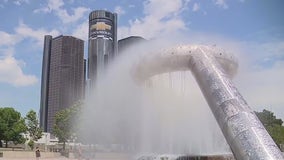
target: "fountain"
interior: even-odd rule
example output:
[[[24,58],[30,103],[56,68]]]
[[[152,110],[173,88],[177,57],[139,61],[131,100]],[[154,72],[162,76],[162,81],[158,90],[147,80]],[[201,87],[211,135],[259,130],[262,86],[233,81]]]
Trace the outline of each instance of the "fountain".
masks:
[[[268,159],[279,160],[284,159],[279,149],[267,132],[252,110],[248,105],[231,81],[231,77],[236,73],[237,65],[235,58],[234,58],[223,50],[208,46],[194,45],[187,45],[185,46],[180,46],[168,50],[164,50],[159,53],[152,56],[148,56],[143,58],[133,71],[133,75],[138,81],[142,81],[154,75],[179,70],[190,70],[198,83],[200,88],[218,123],[234,155],[237,160],[252,159],[256,160],[263,159]]]
[[[222,153],[230,147],[234,155],[237,160],[250,159],[268,159],[279,160],[284,159],[280,151],[251,109],[233,84],[231,80],[237,71],[238,65],[236,58],[223,50],[213,46],[193,45],[184,45],[165,50],[157,51],[151,47],[136,47],[127,54],[121,55],[121,57],[110,66],[104,77],[98,80],[98,83],[93,95],[88,98],[86,105],[82,114],[82,118],[77,126],[82,126],[79,135],[87,143],[94,144],[95,148],[103,152],[121,151],[123,152],[128,151],[134,154],[138,152],[144,154],[151,153],[161,153],[178,154],[182,155],[189,154],[193,155]],[[178,96],[161,90],[156,94],[149,91],[141,86],[150,79],[158,75],[165,73],[171,73],[177,71],[185,72],[186,76],[189,70],[195,78],[219,126],[215,125],[214,119],[208,109],[193,105],[189,106],[188,101],[183,102]],[[222,143],[208,147],[205,144],[219,142],[219,136],[220,128],[229,146],[222,148]],[[139,50],[148,53],[135,55]],[[152,100],[157,97],[161,97],[159,100]],[[200,119],[206,119],[203,121],[199,124]],[[158,48],[164,47],[164,44],[157,47]],[[188,100],[192,97],[186,97]],[[218,150],[219,146],[222,150]]]

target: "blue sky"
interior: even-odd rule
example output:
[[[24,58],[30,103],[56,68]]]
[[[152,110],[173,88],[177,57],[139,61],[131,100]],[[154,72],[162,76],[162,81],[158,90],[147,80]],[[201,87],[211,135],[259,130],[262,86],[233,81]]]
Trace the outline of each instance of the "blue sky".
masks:
[[[250,105],[254,110],[270,109],[284,120],[284,80],[284,0],[278,0],[269,1],[263,0],[158,0],[84,0],[0,0],[0,106],[5,107],[9,106],[14,107],[23,114],[32,109],[39,111],[42,54],[43,46],[43,38],[46,33],[55,36],[62,34],[74,36],[83,39],[87,42],[88,15],[92,10],[103,9],[118,13],[118,37],[122,38],[131,35],[138,35],[149,39],[165,35],[181,35],[191,43],[217,44],[229,50],[238,56],[240,65],[239,74],[235,79],[235,83]]]

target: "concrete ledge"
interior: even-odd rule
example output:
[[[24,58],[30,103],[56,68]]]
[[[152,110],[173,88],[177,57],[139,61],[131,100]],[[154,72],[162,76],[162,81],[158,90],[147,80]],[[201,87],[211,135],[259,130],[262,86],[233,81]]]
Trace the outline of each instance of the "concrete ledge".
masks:
[[[0,151],[0,152],[4,153],[2,154],[3,158],[35,158],[35,152],[33,151]],[[41,158],[52,158],[61,157],[60,153],[56,152],[41,152]]]

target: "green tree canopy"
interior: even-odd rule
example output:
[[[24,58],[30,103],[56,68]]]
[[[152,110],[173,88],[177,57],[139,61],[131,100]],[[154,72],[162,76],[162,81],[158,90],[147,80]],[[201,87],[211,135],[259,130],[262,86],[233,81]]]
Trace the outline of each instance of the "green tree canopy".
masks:
[[[0,147],[2,147],[2,143],[1,140],[4,140],[5,144],[6,142],[6,147],[8,147],[8,142],[13,140],[14,144],[23,143],[25,142],[25,138],[24,138],[22,133],[26,132],[27,128],[25,124],[25,122],[20,113],[13,108],[9,107],[4,107],[6,108],[0,108]]]
[[[278,146],[281,144],[284,144],[284,127],[282,126],[283,122],[281,119],[277,119],[273,112],[269,111],[264,109],[262,112],[255,112],[257,116],[264,126],[270,135]]]
[[[262,112],[256,112],[257,115],[259,119],[263,124],[263,125],[267,127],[268,126],[272,126],[276,124],[281,126],[283,123],[284,122],[280,119],[277,119],[273,112],[269,111],[264,109]]]
[[[25,118],[27,127],[27,131],[28,131],[30,137],[30,141],[29,146],[30,146],[32,150],[34,146],[33,140],[34,141],[36,141],[42,137],[43,133],[42,134],[43,130],[39,127],[39,123],[36,115],[36,112],[32,110],[30,110],[27,114]]]
[[[75,103],[72,107],[64,109],[56,113],[55,118],[55,123],[53,129],[53,133],[59,140],[59,142],[63,142],[63,149],[65,149],[65,144],[67,141],[67,140],[71,139],[71,137],[76,131],[74,125],[74,119],[77,119],[80,111],[83,104],[80,100],[79,102]]]

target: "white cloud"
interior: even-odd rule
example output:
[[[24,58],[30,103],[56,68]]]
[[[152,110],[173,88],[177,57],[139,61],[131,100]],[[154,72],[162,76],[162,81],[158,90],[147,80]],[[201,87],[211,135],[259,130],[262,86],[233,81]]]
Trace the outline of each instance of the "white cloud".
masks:
[[[147,15],[152,16],[158,19],[166,18],[172,16],[177,15],[182,7],[183,5],[183,1],[181,0],[173,0],[165,2],[164,0],[146,0],[144,3],[144,13]]]
[[[64,1],[62,0],[48,0],[48,4],[46,8],[47,8],[50,13],[52,10],[58,10],[64,5]]]
[[[249,41],[239,42],[240,46],[245,50],[243,52],[247,54],[242,54],[240,55],[242,59],[242,60],[249,61],[248,63],[250,63],[253,68],[253,69],[260,70],[264,69],[271,66],[275,63],[284,59],[284,41],[282,40],[283,41],[277,40],[279,41],[262,42],[264,43],[257,42],[253,42]],[[245,57],[247,58],[242,58]]]
[[[118,27],[118,36],[117,34],[118,39],[125,38],[131,35],[135,35],[133,34],[131,34],[130,31],[130,27],[124,26],[120,26],[122,27]],[[138,34],[137,36],[139,36]],[[140,36],[142,36],[141,34]]]
[[[72,35],[75,37],[82,39],[86,42],[87,42],[88,38],[88,31],[89,23],[87,19],[86,21],[82,23],[75,28],[75,30],[73,30]]]
[[[69,5],[70,4],[73,4],[75,0],[68,0]]]
[[[8,57],[9,56],[13,56],[14,52],[14,49],[10,47],[4,48],[6,47],[0,47],[0,59],[3,58],[1,59]]]
[[[0,32],[0,36],[2,40],[0,42],[0,46],[9,46],[14,45],[18,42],[20,41],[20,37],[16,35],[11,34],[1,31]]]
[[[14,4],[19,6],[25,3],[27,4],[30,3],[30,0],[8,0],[10,1],[6,0],[2,0],[4,1],[4,3],[10,2]],[[0,6],[3,7],[5,6],[1,4]]]
[[[145,38],[154,38],[158,36],[159,35],[163,35],[172,34],[181,30],[186,29],[184,21],[179,16],[181,12],[186,6],[188,2],[187,1],[179,0],[166,1],[162,0],[146,0],[144,3],[144,12],[145,16],[141,18],[129,21],[129,26],[123,26],[118,28],[118,34],[119,32],[118,38],[123,38],[127,36],[134,35],[141,36]]]
[[[124,9],[120,6],[116,6],[114,10],[114,12],[118,14],[118,15],[122,15],[126,13]]]
[[[15,29],[15,33],[11,34],[5,33],[7,32],[0,31],[0,37],[4,39],[0,42],[0,83],[7,83],[17,87],[20,86],[26,86],[31,85],[37,82],[37,80],[36,76],[32,75],[25,74],[23,71],[24,66],[25,68],[25,64],[22,60],[17,60],[14,56],[14,46],[26,39],[30,39],[40,46],[44,45],[43,44],[44,35],[48,34],[51,35],[58,35],[58,31],[56,30],[47,31],[46,29],[33,29],[28,26],[22,22],[20,22],[18,26]]]
[[[284,56],[284,41],[280,41],[276,42],[270,42],[262,44],[261,46],[266,52],[266,56]]]
[[[258,110],[266,109],[279,110],[276,109],[284,106],[283,92],[284,88],[284,62],[282,61],[276,63],[273,67],[269,68],[264,68],[261,70],[242,70],[237,77],[237,81],[238,87],[246,100],[248,101],[248,103],[253,109]],[[282,107],[282,113],[277,113],[283,120],[284,116],[284,111]]]
[[[194,3],[192,10],[194,12],[198,11],[200,9],[200,5],[198,3]]]
[[[15,30],[16,34],[23,38],[30,38],[35,41],[38,45],[42,45],[43,43],[44,35],[57,35],[60,33],[56,30],[54,30],[48,31],[42,28],[37,29],[35,30],[31,28],[22,22],[20,22],[19,26],[15,28]]]
[[[78,21],[80,19],[86,15],[85,13],[90,11],[90,9],[83,7],[77,7],[79,8],[72,9],[74,14],[73,15],[69,15],[67,11],[68,10],[62,9],[56,10],[56,13],[60,19],[61,19],[63,23],[70,23]]]
[[[28,75],[24,74],[21,68],[21,65],[24,65],[24,63],[15,59],[15,58],[11,56],[7,56],[3,58],[0,57],[0,82],[8,83],[14,86],[26,86],[34,84],[38,81],[35,75]]]
[[[23,4],[24,3],[29,3],[29,0],[14,0],[13,3],[19,6]]]
[[[57,17],[64,23],[72,23],[77,21],[86,15],[85,14],[85,13],[90,11],[90,9],[89,8],[81,7],[73,8],[72,10],[73,14],[69,14],[66,9],[63,8],[64,4],[64,1],[62,0],[48,0],[48,2],[47,6],[42,8],[36,9],[32,12],[37,13],[41,12],[45,13],[49,13],[54,12]]]
[[[47,6],[46,8],[38,8],[33,10],[33,13],[38,13],[42,12],[45,13],[50,12],[50,10]]]
[[[23,40],[27,38],[29,38],[35,41],[37,44],[42,45],[43,39],[44,39],[44,35],[51,35],[55,36],[60,34],[59,33],[57,30],[53,30],[49,31],[45,29],[41,28],[37,29],[33,29],[22,22],[21,21],[17,27],[15,27],[15,33],[11,34],[7,33],[3,31],[0,31],[0,36],[2,39],[0,42],[0,47],[3,46],[13,47],[15,45]]]
[[[224,9],[228,9],[228,4],[227,6],[226,0],[214,0],[214,3],[218,6],[223,8]]]
[[[235,79],[235,81],[241,93],[247,101],[250,106],[255,110],[260,111],[263,109],[267,109],[277,113],[275,114],[284,120],[284,98],[283,100],[284,88],[284,41],[276,41],[274,42],[263,43],[249,42],[236,42],[240,48],[239,63],[239,71]]]

